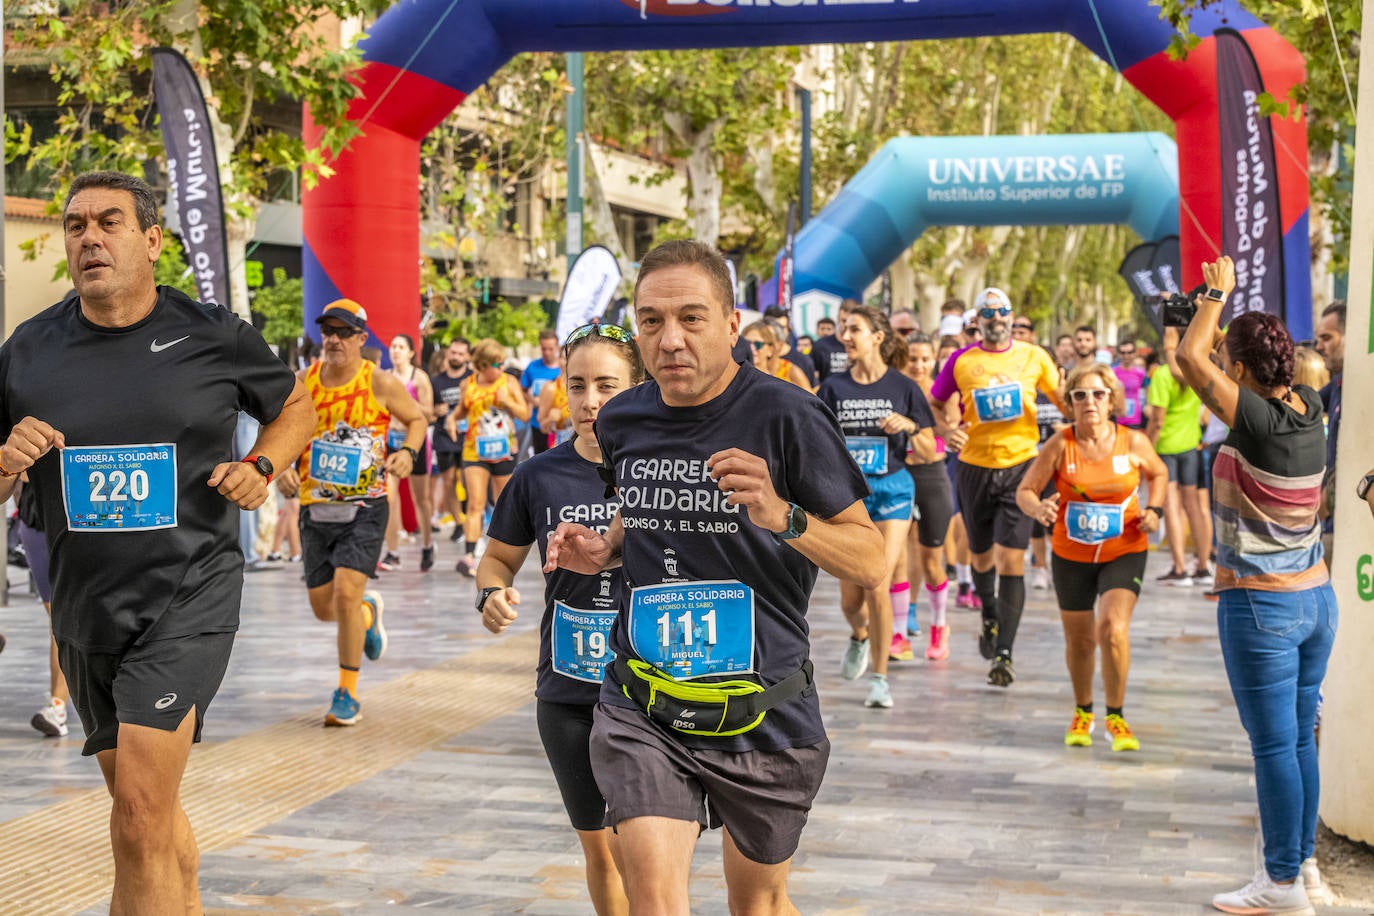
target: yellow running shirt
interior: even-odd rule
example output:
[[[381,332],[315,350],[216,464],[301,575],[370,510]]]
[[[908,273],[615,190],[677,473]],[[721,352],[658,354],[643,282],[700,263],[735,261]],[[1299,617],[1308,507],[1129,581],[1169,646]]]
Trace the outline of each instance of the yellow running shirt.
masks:
[[[1035,402],[1037,389],[1048,394],[1057,393],[1060,382],[1058,369],[1047,352],[1037,345],[1013,340],[1005,350],[989,351],[977,344],[959,351],[950,357],[932,386],[931,397],[945,403],[954,395],[959,395],[969,440],[959,455],[960,462],[991,469],[1013,467],[1036,456],[1039,440]]]
[[[315,406],[317,419],[312,440],[298,462],[301,505],[386,497],[385,461],[387,432],[391,415],[377,400],[372,391],[374,364],[364,359],[357,374],[343,386],[327,387],[321,381],[322,362],[315,363],[307,369],[304,385]]]
[[[514,419],[509,412],[496,406],[497,395],[507,383],[508,375],[502,372],[494,383],[487,385],[479,384],[475,375],[469,377],[463,390],[462,406],[468,420],[461,459],[466,462],[482,461],[495,463],[515,458],[517,443]]]

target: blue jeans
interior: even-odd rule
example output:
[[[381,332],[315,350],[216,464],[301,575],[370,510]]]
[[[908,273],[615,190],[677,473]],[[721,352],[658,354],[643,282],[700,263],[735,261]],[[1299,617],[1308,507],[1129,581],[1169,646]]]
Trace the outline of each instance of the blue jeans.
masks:
[[[1230,589],[1220,592],[1218,612],[1219,636],[1227,673],[1239,715],[1250,739],[1254,761],[1266,870],[1273,881],[1286,882],[1298,876],[1301,862],[1314,853],[1320,779],[1314,730],[1319,693],[1338,622],[1338,610],[1330,584],[1298,592],[1270,592],[1246,589]]]

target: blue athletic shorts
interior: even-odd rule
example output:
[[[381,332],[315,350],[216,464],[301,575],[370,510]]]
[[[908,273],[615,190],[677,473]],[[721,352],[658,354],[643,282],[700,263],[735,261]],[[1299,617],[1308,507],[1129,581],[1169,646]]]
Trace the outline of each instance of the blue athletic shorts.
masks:
[[[875,522],[911,519],[913,502],[915,491],[912,478],[903,468],[882,477],[865,476],[872,494],[863,501],[871,519]]]

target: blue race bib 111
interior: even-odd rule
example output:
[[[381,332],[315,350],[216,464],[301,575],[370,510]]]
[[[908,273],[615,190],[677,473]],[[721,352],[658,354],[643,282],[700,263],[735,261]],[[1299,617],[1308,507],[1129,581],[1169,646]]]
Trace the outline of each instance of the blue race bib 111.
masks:
[[[555,672],[574,679],[599,684],[603,679],[605,666],[614,660],[615,654],[609,647],[609,633],[617,615],[616,611],[587,611],[574,608],[555,600],[552,619],[551,662]]]
[[[753,672],[754,599],[753,590],[737,581],[709,581],[648,586],[632,589],[630,608],[630,638],[633,649],[642,659],[673,678],[681,680],[711,675],[732,675]]]
[[[1105,504],[1076,501],[1067,503],[1065,518],[1066,535],[1072,540],[1087,545],[1097,545],[1123,534],[1124,528],[1124,506],[1120,504]]]
[[[171,443],[141,445],[107,446],[67,446],[61,450],[62,489],[68,527],[74,531],[98,532],[141,531],[176,527],[178,498],[176,445]]]
[[[972,392],[976,414],[981,422],[993,422],[1014,419],[1020,416],[1024,410],[1022,388],[1016,381],[1003,384],[976,389]]]
[[[882,476],[887,474],[888,443],[886,437],[854,436],[847,436],[845,440],[848,452],[863,473],[869,476]]]

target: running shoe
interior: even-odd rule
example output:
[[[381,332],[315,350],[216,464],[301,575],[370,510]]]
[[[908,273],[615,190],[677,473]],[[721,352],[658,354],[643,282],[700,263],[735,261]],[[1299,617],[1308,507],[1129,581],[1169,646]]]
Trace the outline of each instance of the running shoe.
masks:
[[[841,673],[843,678],[847,680],[854,680],[860,677],[867,669],[870,660],[869,643],[867,639],[857,640],[851,637],[843,657]]]
[[[1014,681],[1014,672],[1011,656],[1009,652],[1004,651],[996,656],[989,671],[987,682],[992,686],[1007,687]]]
[[[963,609],[970,609],[973,607],[971,599],[973,593],[970,587],[967,583],[962,583],[958,585],[958,590],[955,600],[955,607]]]
[[[67,722],[68,718],[65,702],[55,699],[38,711],[31,719],[31,725],[45,736],[52,737],[64,737],[68,735],[69,731]]]
[[[1210,567],[1202,567],[1193,573],[1192,577],[1194,585],[1210,586],[1214,584],[1214,574]]]
[[[907,623],[907,637],[920,637],[921,630],[917,614],[917,608],[915,604],[909,604],[908,608]]]
[[[988,619],[983,619],[980,633],[978,639],[980,653],[983,658],[991,660],[996,653],[996,645],[999,629],[996,621]]]
[[[1093,714],[1084,710],[1080,707],[1076,707],[1069,727],[1064,738],[1064,745],[1070,747],[1089,747],[1093,744],[1091,735],[1094,723]]]
[[[927,659],[936,661],[948,659],[949,653],[949,628],[947,624],[942,626],[931,626],[930,631],[930,642],[925,654]]]
[[[465,554],[457,563],[455,568],[458,573],[468,578],[475,578],[476,572],[477,562],[474,555],[470,554]]]
[[[1042,566],[1036,566],[1031,569],[1030,573],[1031,587],[1035,590],[1047,590],[1050,586],[1050,581],[1048,572],[1046,568]]]
[[[1121,715],[1109,714],[1105,721],[1105,729],[1112,738],[1112,748],[1113,752],[1138,751],[1140,747],[1139,741],[1135,736],[1127,723]]]
[[[265,559],[270,562],[282,562],[285,558],[282,553],[273,551],[268,554]]]
[[[372,610],[372,622],[365,632],[364,653],[371,660],[377,660],[385,653],[388,642],[387,633],[382,621],[384,608],[384,602],[381,595],[375,592],[369,591],[363,595],[363,603],[370,605]]]
[[[910,641],[905,637],[895,632],[892,637],[889,653],[889,659],[896,661],[910,661],[914,659],[914,653]]]
[[[454,528],[450,534],[449,539],[452,542],[457,542],[462,539],[463,535],[462,525],[460,523],[456,523]]]
[[[352,726],[362,718],[360,711],[360,704],[346,688],[340,687],[333,693],[331,704],[325,718],[325,726]]]
[[[874,674],[870,679],[869,691],[864,704],[868,708],[878,708],[889,709],[893,707],[893,701],[887,679],[884,675]]]
[[[419,567],[421,572],[428,572],[434,565],[435,550],[432,545],[427,547],[422,547]]]
[[[378,564],[379,571],[389,571],[400,570],[402,567],[402,561],[398,554],[389,551]]]
[[[1306,893],[1303,880],[1297,880],[1286,886],[1274,883],[1262,867],[1247,885],[1237,891],[1215,895],[1212,900],[1213,907],[1223,912],[1248,916],[1267,916],[1281,914],[1285,916],[1315,916],[1315,912]]]
[[[983,606],[981,599],[976,591],[970,591],[970,603],[969,607],[973,610],[981,610]]]
[[[1332,895],[1325,884],[1315,857],[1310,857],[1301,863],[1300,874],[1310,904],[1327,906],[1332,904]]]
[[[1167,586],[1182,587],[1191,587],[1193,583],[1192,577],[1185,571],[1177,571],[1172,569],[1167,573],[1157,577],[1156,581]]]

